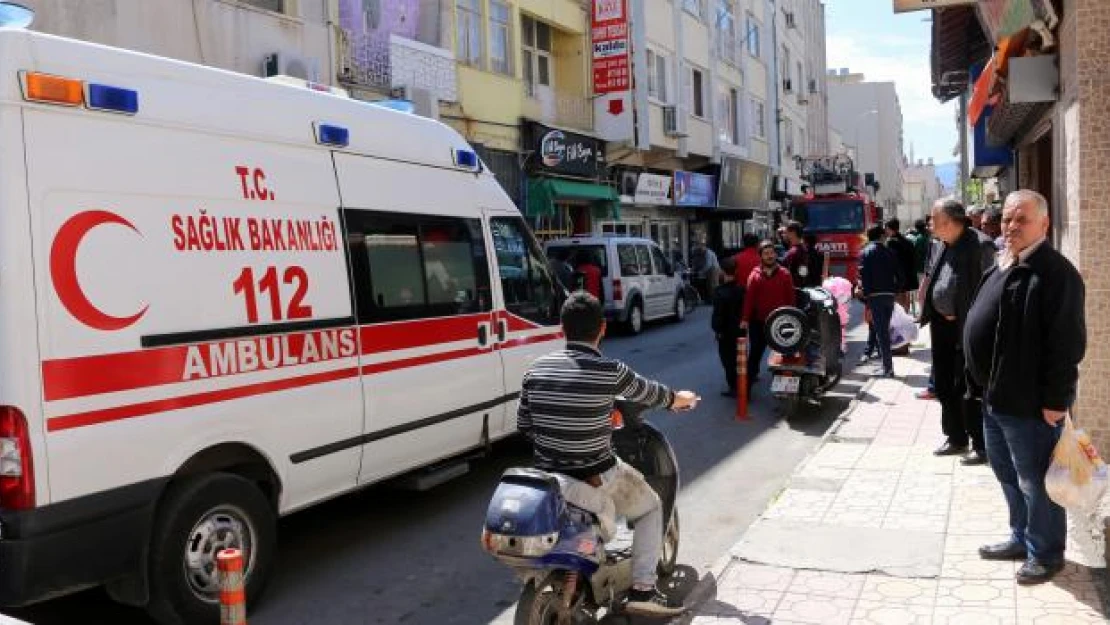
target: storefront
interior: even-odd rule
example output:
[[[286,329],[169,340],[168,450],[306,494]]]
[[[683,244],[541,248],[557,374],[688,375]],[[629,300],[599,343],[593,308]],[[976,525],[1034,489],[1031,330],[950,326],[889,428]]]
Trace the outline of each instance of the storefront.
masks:
[[[686,227],[685,215],[673,208],[674,194],[673,173],[658,173],[623,170],[618,172],[617,178],[620,182],[620,198],[621,206],[620,217],[601,221],[596,224],[595,233],[642,237],[654,240],[670,258],[677,256],[685,259],[686,251],[684,246]]]
[[[697,220],[692,229],[691,239],[693,243],[704,241],[719,255],[735,253],[741,248],[743,234],[751,232],[764,237],[773,223],[769,205],[771,176],[768,166],[743,159],[724,157],[721,163],[716,208],[697,210]]]
[[[522,126],[522,140],[525,146],[525,169],[527,180],[525,191],[524,212],[538,238],[543,240],[580,234],[590,233],[598,220],[619,219],[620,207],[616,189],[601,182],[603,167],[602,143],[595,138],[546,126],[537,122],[526,121]]]

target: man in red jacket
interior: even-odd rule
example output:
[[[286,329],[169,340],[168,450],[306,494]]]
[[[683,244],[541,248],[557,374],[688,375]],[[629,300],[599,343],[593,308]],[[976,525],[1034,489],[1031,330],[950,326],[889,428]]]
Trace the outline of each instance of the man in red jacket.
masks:
[[[779,307],[796,305],[796,297],[791,273],[779,264],[776,255],[774,245],[771,241],[763,241],[759,247],[761,259],[760,267],[752,272],[747,281],[741,328],[746,329],[749,342],[748,375],[749,391],[756,381],[761,368],[766,345],[764,328],[767,317]]]

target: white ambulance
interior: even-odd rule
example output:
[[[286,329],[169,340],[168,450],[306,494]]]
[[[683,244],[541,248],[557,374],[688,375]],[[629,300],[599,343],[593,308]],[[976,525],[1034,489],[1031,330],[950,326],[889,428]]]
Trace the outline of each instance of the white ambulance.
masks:
[[[215,553],[226,546],[245,550],[247,599],[257,598],[274,560],[277,517],[371,483],[466,454],[515,431],[515,404],[523,371],[536,356],[562,345],[557,315],[561,296],[521,215],[460,135],[438,122],[317,91],[24,30],[0,31],[0,244],[0,525],[0,605],[21,605],[103,583],[117,600],[145,607],[164,623],[217,623]]]

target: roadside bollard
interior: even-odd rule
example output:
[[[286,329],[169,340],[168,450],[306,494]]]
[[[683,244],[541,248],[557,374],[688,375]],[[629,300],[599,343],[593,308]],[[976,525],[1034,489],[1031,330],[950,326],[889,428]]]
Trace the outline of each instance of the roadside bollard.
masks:
[[[748,378],[747,371],[748,349],[748,343],[746,333],[737,337],[737,400],[736,413],[735,417],[737,421],[745,421],[749,420],[748,409]]]
[[[240,549],[223,549],[217,555],[217,563],[219,587],[220,615],[220,625],[247,625],[245,593],[243,583],[243,556]]]

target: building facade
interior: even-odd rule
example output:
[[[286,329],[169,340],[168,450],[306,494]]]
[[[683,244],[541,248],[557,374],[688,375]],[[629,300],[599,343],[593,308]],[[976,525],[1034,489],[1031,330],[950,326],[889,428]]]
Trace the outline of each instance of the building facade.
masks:
[[[828,72],[828,122],[842,133],[842,139],[854,156],[855,169],[879,183],[874,193],[876,203],[883,208],[884,217],[898,214],[903,192],[904,149],[903,120],[900,103],[893,82],[867,82],[862,74],[854,74],[845,69]]]
[[[914,221],[924,218],[931,210],[934,203],[944,195],[944,188],[937,175],[933,159],[929,157],[927,161],[920,160],[907,166],[904,171],[903,192],[903,202],[899,205],[897,215],[904,229],[911,227]]]

